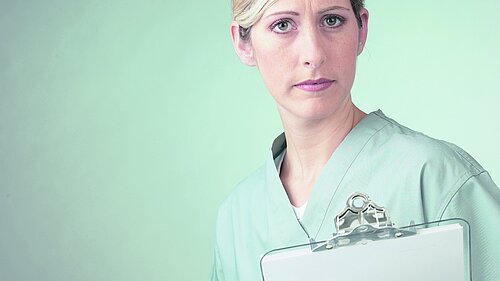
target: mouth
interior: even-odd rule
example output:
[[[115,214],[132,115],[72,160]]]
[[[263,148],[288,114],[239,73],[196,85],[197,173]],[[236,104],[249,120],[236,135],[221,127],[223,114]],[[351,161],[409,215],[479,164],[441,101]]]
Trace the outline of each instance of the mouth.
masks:
[[[323,91],[330,87],[335,81],[336,80],[332,80],[324,78],[320,78],[320,79],[311,80],[307,80],[294,85],[294,87],[295,87],[301,90],[309,92],[318,92]]]

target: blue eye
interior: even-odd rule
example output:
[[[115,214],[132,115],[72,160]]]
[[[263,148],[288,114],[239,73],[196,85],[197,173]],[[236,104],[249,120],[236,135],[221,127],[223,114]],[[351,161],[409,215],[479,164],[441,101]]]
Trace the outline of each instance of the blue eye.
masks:
[[[293,26],[289,19],[280,19],[271,25],[270,29],[274,32],[279,33],[286,33],[293,29]]]
[[[343,24],[344,20],[344,19],[338,16],[334,15],[328,15],[324,17],[322,21],[322,24],[327,27],[334,28],[339,26]]]

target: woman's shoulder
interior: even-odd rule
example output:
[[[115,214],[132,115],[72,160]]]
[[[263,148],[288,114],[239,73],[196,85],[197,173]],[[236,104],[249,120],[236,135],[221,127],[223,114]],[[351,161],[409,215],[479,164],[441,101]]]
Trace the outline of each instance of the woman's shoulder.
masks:
[[[395,210],[400,209],[400,219],[405,222],[409,217],[405,217],[409,212],[413,216],[420,212],[424,215],[423,220],[429,220],[440,219],[453,197],[466,187],[479,193],[486,193],[493,185],[491,181],[484,180],[488,175],[484,168],[470,155],[462,148],[452,143],[431,137],[427,135],[409,128],[378,112],[374,116],[376,122],[382,122],[378,126],[380,130],[371,137],[358,157],[358,163],[362,163],[356,174],[366,174],[369,180],[364,180],[373,186],[373,193],[377,194],[380,185],[384,187],[382,197],[386,194],[397,202],[405,202],[405,198],[413,198],[413,213],[409,211],[405,213],[409,205],[391,206]]]
[[[434,138],[418,131],[409,128],[386,116],[380,110],[374,114],[386,124],[374,138],[373,142],[381,143],[380,148],[385,149],[391,154],[398,157],[405,156],[409,156],[417,162],[425,165],[433,164],[440,166],[452,167],[459,168],[474,174],[483,172],[484,168],[468,153],[463,149],[457,145],[447,141]]]

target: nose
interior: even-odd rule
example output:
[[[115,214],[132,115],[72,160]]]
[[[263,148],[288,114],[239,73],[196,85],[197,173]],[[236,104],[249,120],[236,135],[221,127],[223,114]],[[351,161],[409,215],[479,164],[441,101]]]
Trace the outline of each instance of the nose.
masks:
[[[299,51],[301,55],[300,57],[301,63],[304,67],[312,69],[316,69],[320,67],[325,62],[326,58],[326,54],[325,50],[326,44],[322,40],[320,32],[315,27],[311,26],[310,27],[303,29],[299,38]]]

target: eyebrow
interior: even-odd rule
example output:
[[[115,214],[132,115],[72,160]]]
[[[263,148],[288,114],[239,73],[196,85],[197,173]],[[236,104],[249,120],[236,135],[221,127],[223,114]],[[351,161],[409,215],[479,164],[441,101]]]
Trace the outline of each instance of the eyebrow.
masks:
[[[290,15],[299,16],[300,14],[296,12],[292,11],[279,11],[281,12],[277,12],[267,15],[266,18],[273,16],[287,14],[285,15]]]
[[[332,6],[327,8],[323,10],[322,9],[319,13],[318,11],[318,14],[322,14],[331,10],[342,10],[349,11],[351,10],[347,8],[342,6]]]
[[[281,11],[277,12],[267,15],[266,18],[277,15],[282,15],[284,14],[289,15],[297,16],[301,15],[297,12],[293,11]],[[329,11],[334,10],[342,10],[349,11],[351,10],[342,6],[332,6],[318,12],[318,14],[322,14]]]

